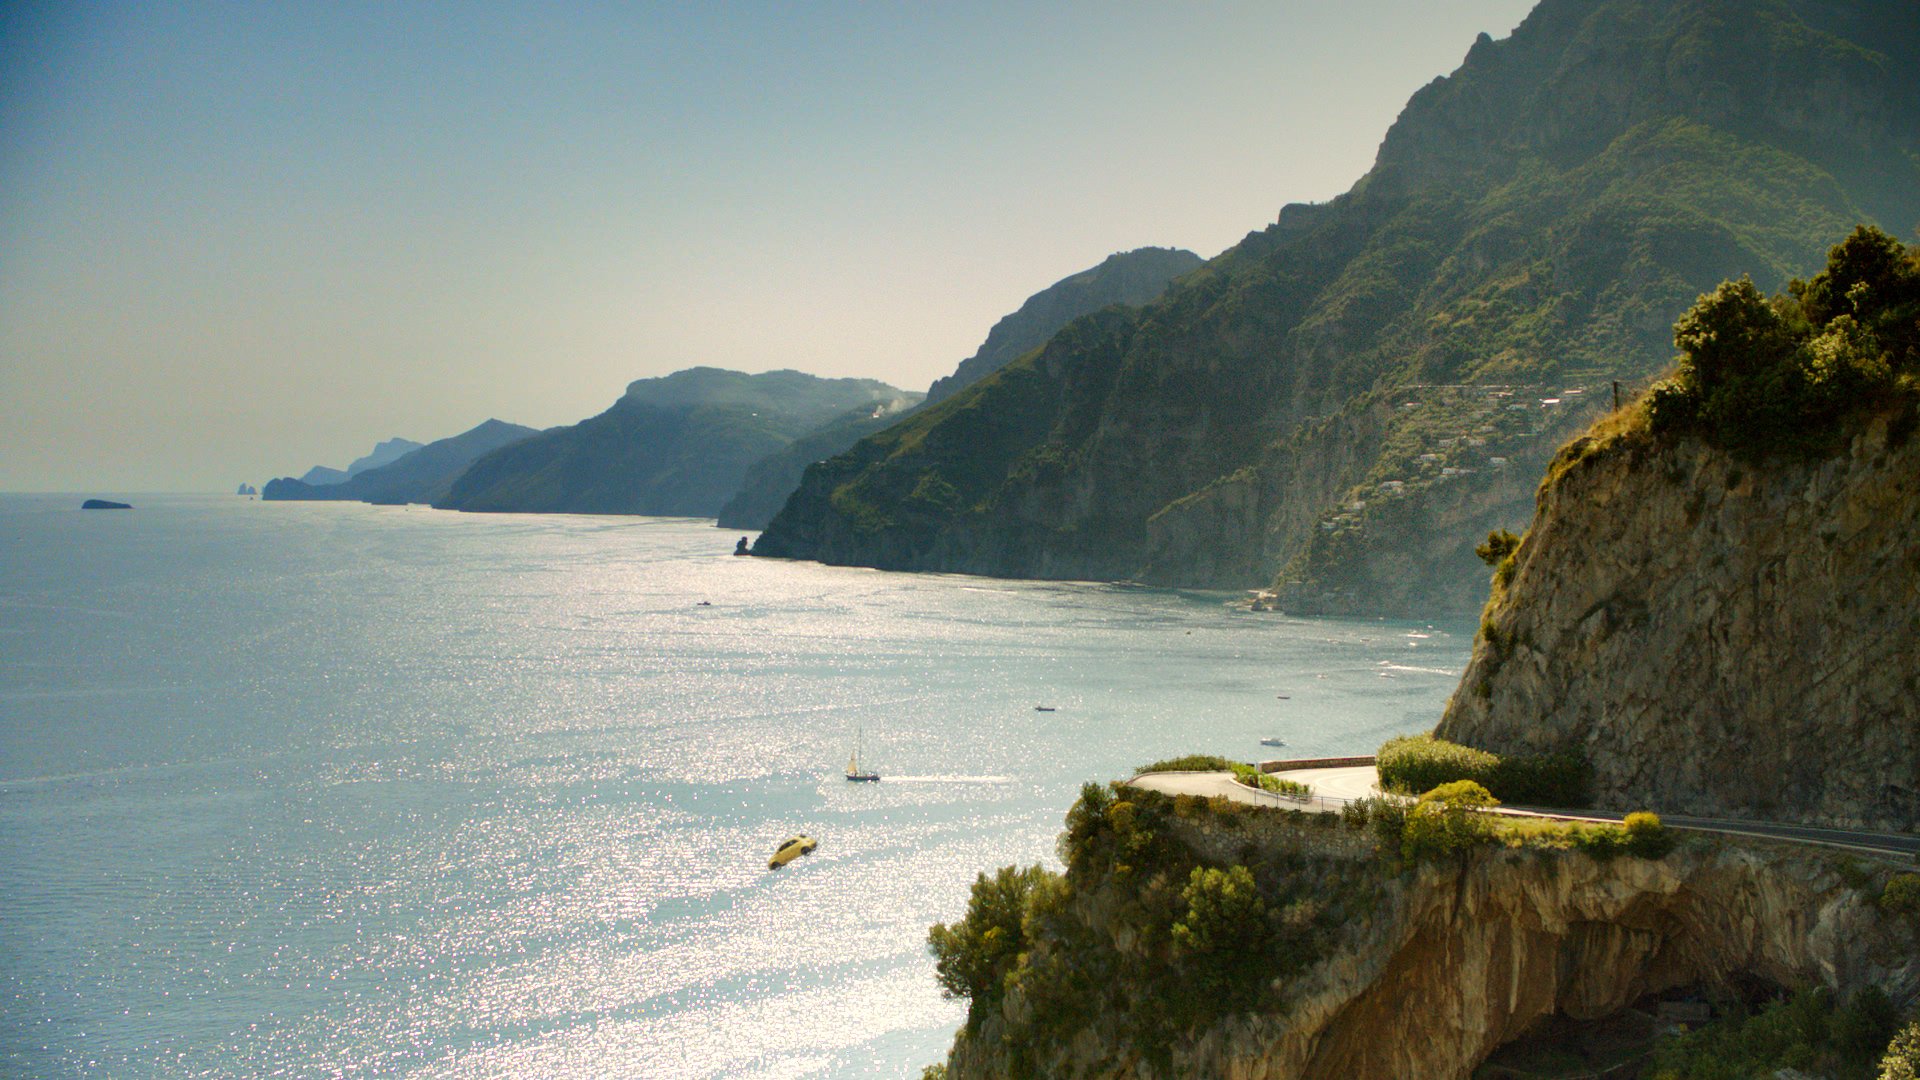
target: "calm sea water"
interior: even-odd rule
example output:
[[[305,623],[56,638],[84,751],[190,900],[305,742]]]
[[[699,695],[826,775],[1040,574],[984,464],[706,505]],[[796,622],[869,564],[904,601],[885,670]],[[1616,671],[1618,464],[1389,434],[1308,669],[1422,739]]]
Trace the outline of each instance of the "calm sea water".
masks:
[[[685,520],[463,515],[402,508],[145,497],[132,512],[79,512],[79,497],[0,496],[0,1075],[46,1077],[912,1077],[942,1055],[964,1008],[940,997],[923,944],[927,925],[959,915],[976,871],[1053,859],[1054,836],[1079,785],[1176,752],[1269,756],[1257,739],[1279,734],[1300,754],[1366,752],[1389,735],[1431,726],[1466,656],[1470,627],[1288,619],[1233,610],[1228,597],[1092,584],[1022,583],[730,558],[733,535]],[[778,840],[801,830],[820,838],[819,851],[776,874],[764,866]],[[859,731],[881,784],[847,784],[839,775]]]

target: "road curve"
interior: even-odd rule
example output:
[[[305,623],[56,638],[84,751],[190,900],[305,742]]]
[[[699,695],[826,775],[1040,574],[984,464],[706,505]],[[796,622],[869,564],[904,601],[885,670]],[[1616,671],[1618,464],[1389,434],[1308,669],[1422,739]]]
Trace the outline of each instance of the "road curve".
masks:
[[[1173,772],[1144,774],[1127,781],[1129,785],[1170,794],[1187,794],[1203,797],[1224,796],[1235,801],[1255,805],[1318,812],[1336,812],[1348,802],[1381,794],[1374,765],[1285,770],[1271,775],[1310,786],[1314,797],[1303,799],[1258,792],[1237,782],[1231,772]],[[1677,829],[1796,842],[1879,855],[1896,855],[1920,861],[1920,836],[1790,824],[1662,815],[1663,823]],[[1573,821],[1619,822],[1626,814],[1609,811],[1561,812],[1546,808],[1510,806],[1501,808],[1498,813]]]

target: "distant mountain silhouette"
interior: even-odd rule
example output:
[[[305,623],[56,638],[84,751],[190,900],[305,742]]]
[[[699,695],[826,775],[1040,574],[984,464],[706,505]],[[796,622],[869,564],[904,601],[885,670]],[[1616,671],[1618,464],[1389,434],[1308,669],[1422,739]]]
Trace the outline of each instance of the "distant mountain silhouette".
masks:
[[[343,482],[322,486],[311,485],[297,479],[283,478],[268,482],[260,498],[281,501],[360,501],[383,504],[429,503],[443,496],[451,484],[478,458],[491,451],[537,434],[536,429],[491,419],[462,434],[430,443],[404,454],[382,466],[367,469]]]
[[[608,513],[712,517],[739,487],[749,465],[787,446],[796,438],[854,410],[887,407],[904,397],[901,390],[873,380],[821,378],[788,369],[753,375],[712,368],[691,368],[664,377],[639,380],[606,412],[570,426],[553,429],[478,459],[434,505],[472,511]]]

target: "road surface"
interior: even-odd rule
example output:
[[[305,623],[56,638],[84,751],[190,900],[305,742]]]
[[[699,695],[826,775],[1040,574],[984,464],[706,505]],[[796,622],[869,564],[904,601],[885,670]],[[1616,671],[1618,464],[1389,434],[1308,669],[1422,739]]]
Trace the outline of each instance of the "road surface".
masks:
[[[1319,812],[1336,812],[1348,802],[1381,794],[1374,765],[1327,768],[1301,768],[1272,773],[1277,777],[1308,785],[1313,795],[1304,799],[1259,792],[1238,783],[1231,772],[1175,772],[1147,774],[1133,778],[1129,785],[1170,794],[1189,794],[1203,797],[1222,796],[1247,804]],[[1673,828],[1798,842],[1881,855],[1894,855],[1920,861],[1920,836],[1800,825],[1663,815],[1662,822]],[[1546,808],[1502,807],[1499,813],[1575,821],[1620,821],[1625,814],[1606,811],[1559,812]]]

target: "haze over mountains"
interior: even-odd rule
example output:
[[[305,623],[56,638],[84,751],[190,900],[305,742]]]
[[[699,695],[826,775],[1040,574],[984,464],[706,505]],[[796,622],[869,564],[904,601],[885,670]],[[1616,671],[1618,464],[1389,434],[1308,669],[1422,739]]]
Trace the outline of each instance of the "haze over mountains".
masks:
[[[1912,92],[1920,10],[1908,5],[1775,0],[1546,1],[1504,42],[1481,36],[1458,71],[1416,93],[1384,141],[1372,171],[1328,205],[1296,205],[1142,309],[1105,311],[1073,322],[1039,351],[812,469],[754,551],[878,567],[1224,587],[1276,586],[1289,610],[1382,613],[1477,609],[1485,575],[1470,549],[1490,529],[1525,522],[1539,470],[1555,446],[1590,417],[1616,381],[1642,383],[1669,363],[1672,314],[1723,278],[1748,272],[1770,289],[1817,267],[1826,244],[1861,220],[1905,234],[1920,217],[1920,96]]]
[[[991,374],[1024,353],[1040,346],[1071,320],[1113,304],[1140,304],[1163,294],[1172,279],[1202,264],[1200,257],[1186,250],[1149,247],[1113,254],[1096,266],[1072,275],[1029,297],[1018,310],[993,325],[981,347],[950,375],[935,381],[924,398],[927,403],[938,401]],[[864,437],[884,429],[904,417],[904,411],[853,413],[799,440],[790,447],[753,465],[738,493],[720,510],[719,523],[723,528],[763,529],[795,490],[808,464],[841,454]]]
[[[478,460],[435,505],[460,510],[714,516],[754,462],[851,409],[890,409],[902,402],[902,391],[871,379],[827,379],[788,370],[751,374],[696,367],[659,378],[636,380],[609,410],[577,424],[551,430]]]
[[[783,505],[809,463],[841,453],[862,437],[894,423],[927,396],[868,380],[828,380],[789,370],[750,375],[709,367],[634,382],[612,409],[577,424],[540,433],[508,424],[465,435],[436,451],[434,468],[357,481],[372,461],[398,462],[414,444],[391,439],[344,472],[317,467],[298,481],[280,479],[267,485],[267,499],[343,499],[382,502],[429,502],[442,508],[499,512],[557,512],[719,516],[722,527],[759,529]],[[1136,303],[1160,294],[1173,277],[1202,263],[1191,251],[1144,248],[1114,255],[1043,290],[994,326],[981,348],[935,388],[954,389],[977,380],[1042,342],[1074,317],[1114,304]]]
[[[426,503],[442,497],[453,482],[483,453],[536,434],[535,429],[491,418],[464,433],[417,447],[382,465],[366,469],[342,482],[315,486],[300,480],[285,478],[270,481],[262,490],[262,499],[282,501],[362,501],[381,504]]]

